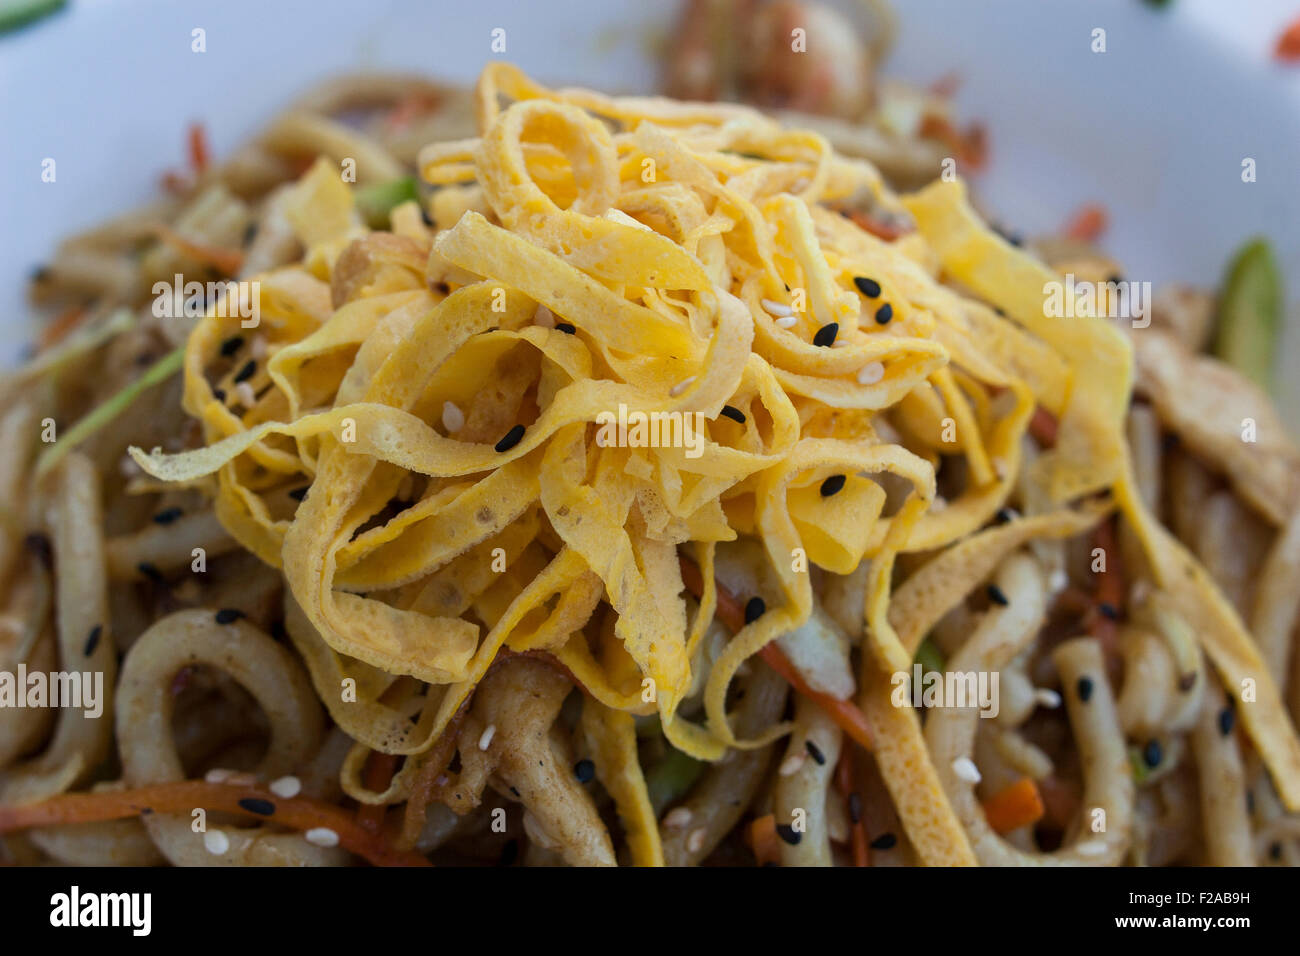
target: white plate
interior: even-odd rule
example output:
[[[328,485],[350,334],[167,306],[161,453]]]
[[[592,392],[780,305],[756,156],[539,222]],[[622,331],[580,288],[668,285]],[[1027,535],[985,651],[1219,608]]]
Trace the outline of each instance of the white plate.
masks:
[[[1274,240],[1294,302],[1300,289],[1300,69],[1271,62],[1271,44],[1296,6],[1288,0],[1176,0],[1164,11],[1131,0],[901,0],[902,37],[886,73],[924,84],[954,70],[965,80],[957,99],[963,118],[983,120],[991,133],[992,163],[974,185],[1003,222],[1026,232],[1050,231],[1083,201],[1100,201],[1111,213],[1106,241],[1133,280],[1219,282],[1228,253],[1247,237],[1261,232]],[[9,361],[29,335],[22,281],[54,248],[59,238],[150,198],[164,169],[182,166],[184,129],[194,119],[205,122],[215,152],[225,154],[274,115],[279,106],[318,79],[349,69],[414,69],[468,82],[489,57],[492,28],[506,29],[507,57],[548,82],[578,82],[618,91],[649,90],[657,75],[649,36],[662,35],[677,4],[602,0],[431,0],[420,2],[231,0],[178,3],[161,0],[74,0],[67,11],[12,36],[0,37],[0,109],[5,139],[0,151],[0,211],[5,223],[0,266],[0,356]],[[1300,323],[1292,322],[1284,347],[1290,370],[1300,369]],[[1300,374],[1282,375],[1285,407],[1300,408]],[[41,162],[47,156],[57,161],[57,182],[41,183]],[[206,30],[207,53],[191,52],[191,30]],[[1107,53],[1092,53],[1092,29],[1106,29]],[[1258,182],[1242,183],[1241,162],[1256,160]]]

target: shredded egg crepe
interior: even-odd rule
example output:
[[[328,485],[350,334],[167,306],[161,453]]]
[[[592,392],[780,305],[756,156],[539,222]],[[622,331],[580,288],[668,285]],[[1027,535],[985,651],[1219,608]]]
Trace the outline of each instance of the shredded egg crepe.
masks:
[[[1157,580],[1189,622],[1230,693],[1249,681],[1253,694],[1238,710],[1287,807],[1300,810],[1300,750],[1271,678],[1236,614],[1135,495],[1122,428],[1132,380],[1131,346],[1107,320],[1045,318],[1042,287],[1055,275],[991,231],[969,207],[961,182],[940,182],[900,200],[868,162],[838,156],[818,134],[790,129],[745,108],[545,89],[505,63],[485,70],[477,86],[478,138],[427,146],[419,158],[432,228],[412,203],[394,210],[391,233],[367,229],[336,166],[323,158],[294,185],[285,214],[307,252],[298,264],[260,275],[260,327],[268,352],[244,377],[256,401],[232,407],[215,396],[210,374],[240,320],[209,314],[187,340],[183,406],[203,426],[204,446],[172,455],[132,448],[133,459],[154,478],[187,483],[214,474],[217,518],[234,538],[284,575],[291,597],[286,626],[335,722],[357,741],[342,780],[349,795],[369,804],[398,800],[498,654],[554,656],[599,706],[583,717],[641,862],[659,858],[658,832],[636,757],[631,717],[656,714],[670,743],[695,758],[714,761],[790,733],[786,722],[743,735],[728,712],[732,678],[768,644],[803,628],[814,611],[810,566],[844,576],[869,562],[857,698],[876,735],[879,767],[922,861],[974,863],[970,842],[942,787],[913,710],[890,704],[888,673],[909,669],[920,637],[1009,552],[1031,538],[1076,535],[1117,506],[1138,531]],[[716,549],[742,538],[760,545],[768,567],[763,606],[716,654],[703,652],[716,608]],[[1057,510],[1026,523],[981,531],[1004,504],[1021,469],[1022,439],[1037,406],[1060,419],[1059,441],[1026,472]],[[598,422],[621,409],[702,423],[699,448],[602,441]],[[915,221],[916,231],[892,243],[867,233],[835,208],[863,198]],[[360,770],[369,749],[409,756],[384,794],[365,788]],[[898,556],[916,551],[953,555],[912,578],[891,608],[892,573]],[[941,455],[965,461],[965,487],[942,500],[935,485]],[[678,555],[698,563],[705,586],[699,602],[686,595]],[[603,601],[617,614],[610,628],[585,627]],[[678,714],[691,694],[704,698],[698,718]],[[821,492],[829,477],[845,476],[838,492]]]

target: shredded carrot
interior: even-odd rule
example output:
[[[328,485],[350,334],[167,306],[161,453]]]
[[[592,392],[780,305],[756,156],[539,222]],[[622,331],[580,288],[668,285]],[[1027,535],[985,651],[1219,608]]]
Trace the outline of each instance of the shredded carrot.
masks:
[[[215,247],[195,242],[181,235],[166,225],[160,223],[153,226],[153,230],[160,239],[184,255],[215,268],[225,275],[236,275],[243,264],[244,256],[242,250]]]
[[[389,786],[398,767],[400,756],[393,754],[388,754],[372,751],[366,761],[362,776],[364,785],[370,792],[381,792]],[[387,806],[383,804],[359,804],[356,816],[358,824],[370,832],[378,834],[381,830]]]
[[[57,344],[78,327],[90,311],[84,306],[74,306],[57,315],[42,331],[38,339],[38,350],[44,350]]]
[[[870,727],[864,714],[851,700],[842,700],[810,688],[780,649],[773,643],[766,646],[758,653],[769,666],[788,681],[797,692],[817,703],[848,736],[865,749],[872,750],[874,743]]]
[[[1072,216],[1064,228],[1063,233],[1070,238],[1088,242],[1095,241],[1104,233],[1108,225],[1108,217],[1105,208],[1099,204],[1091,203],[1079,208]]]
[[[1049,448],[1056,446],[1058,434],[1058,423],[1056,418],[1042,406],[1037,406],[1028,426],[1031,434],[1042,446]]]
[[[39,802],[15,806],[0,806],[0,834],[35,827],[124,819],[151,812],[187,814],[199,806],[210,812],[228,812],[266,821],[267,817],[244,804],[252,799],[275,808],[271,818],[277,824],[301,831],[325,827],[338,835],[341,846],[378,866],[430,866],[421,854],[396,850],[383,834],[372,833],[360,827],[345,808],[308,797],[281,798],[260,787],[209,783],[205,781],[182,781],[119,791],[61,794]]]
[[[854,211],[849,213],[848,218],[862,229],[883,240],[891,242],[905,235],[907,231],[891,223],[875,219],[863,213]]]
[[[1274,53],[1276,59],[1283,62],[1300,62],[1300,16],[1288,25],[1278,38]]]
[[[1024,777],[985,800],[982,805],[988,823],[996,833],[1003,834],[1035,823],[1043,817],[1045,809],[1039,790],[1033,779]]]
[[[809,687],[778,646],[771,642],[760,651],[760,655],[767,664],[790,683],[798,693],[814,701],[858,744],[869,750],[874,746],[869,725],[864,714],[851,700],[841,700]],[[716,616],[734,633],[745,625],[743,609],[736,598],[718,583]],[[684,584],[697,598],[704,592],[701,572],[696,564],[683,556],[680,560]]]
[[[776,829],[774,814],[767,814],[752,821],[748,829],[748,841],[760,866],[770,863],[780,863],[780,854],[779,839]]]
[[[384,122],[391,132],[399,132],[407,128],[415,118],[435,108],[439,103],[438,97],[426,91],[415,90],[402,97],[387,115]]]
[[[188,135],[189,161],[192,169],[197,176],[204,173],[208,167],[210,155],[207,143],[205,130],[202,124],[194,123],[189,126]]]

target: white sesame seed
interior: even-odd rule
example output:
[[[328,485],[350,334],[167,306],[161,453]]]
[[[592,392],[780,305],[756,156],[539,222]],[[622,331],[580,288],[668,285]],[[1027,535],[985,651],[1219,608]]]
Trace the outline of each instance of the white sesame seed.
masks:
[[[555,327],[555,318],[553,313],[545,306],[539,305],[535,314],[535,323],[541,327],[551,329]]]
[[[496,731],[495,725],[491,724],[484,730],[479,739],[478,744],[480,750],[486,751],[490,745]]]
[[[884,367],[882,363],[878,361],[873,361],[863,366],[859,371],[857,377],[858,383],[864,385],[871,385],[880,382],[884,376]]]
[[[1079,855],[1088,856],[1098,856],[1107,853],[1107,847],[1103,842],[1096,840],[1090,840],[1076,845],[1075,850]]]
[[[1145,579],[1140,578],[1135,581],[1130,590],[1130,604],[1135,605],[1140,605],[1145,603],[1150,596],[1151,588],[1150,583]]]
[[[250,345],[250,353],[251,357],[259,361],[265,358],[268,352],[268,345],[265,337],[261,335],[257,335],[252,338]]]
[[[693,812],[687,807],[683,806],[679,806],[670,811],[663,819],[663,824],[665,828],[674,829],[683,829],[690,825],[693,817]]]
[[[802,767],[806,760],[806,754],[803,752],[797,752],[785,758],[781,764],[778,771],[780,776],[790,776],[798,772]]]
[[[282,798],[288,799],[296,796],[301,792],[302,788],[301,782],[297,777],[290,775],[278,778],[269,785],[269,789],[276,795]]]
[[[959,779],[973,785],[979,783],[982,778],[978,769],[972,760],[968,757],[959,757],[952,761],[952,769]]]
[[[237,383],[234,388],[235,395],[240,403],[247,409],[251,409],[257,404],[257,398],[256,393],[252,386],[248,381]]]
[[[1060,707],[1062,702],[1060,694],[1055,691],[1048,688],[1040,688],[1035,691],[1034,698],[1037,704],[1049,709],[1055,709]]]
[[[442,412],[442,424],[449,434],[454,434],[464,427],[465,423],[465,418],[463,413],[458,406],[450,401],[445,401]]]
[[[326,848],[338,846],[340,839],[338,834],[334,830],[324,827],[318,827],[307,830],[304,835],[306,840],[313,845]]]
[[[692,853],[697,853],[703,848],[707,834],[705,828],[701,827],[693,831],[688,837],[687,846],[688,851]]]
[[[850,344],[847,339],[842,337],[838,337],[832,344],[832,348],[842,348],[846,347]]]
[[[779,327],[785,329],[791,328],[797,324],[798,320],[796,316],[792,315],[786,315],[775,320],[775,324]]]
[[[1058,593],[1066,589],[1069,584],[1069,579],[1068,575],[1063,569],[1057,568],[1050,573],[1048,582],[1049,588],[1052,593]]]
[[[678,383],[671,388],[669,394],[673,397],[681,396],[695,381],[697,377],[693,376]]]
[[[949,503],[946,498],[940,495],[936,495],[933,499],[930,506],[930,511],[933,513],[943,512],[947,508]]]
[[[213,784],[220,784],[225,783],[234,775],[235,771],[225,768],[214,768],[205,773],[205,782]]]
[[[765,310],[774,316],[779,317],[787,317],[792,315],[792,309],[788,306],[769,299],[762,299],[761,304]]]
[[[205,848],[210,854],[219,856],[225,854],[229,848],[229,839],[220,829],[212,829],[205,832],[203,840]]]

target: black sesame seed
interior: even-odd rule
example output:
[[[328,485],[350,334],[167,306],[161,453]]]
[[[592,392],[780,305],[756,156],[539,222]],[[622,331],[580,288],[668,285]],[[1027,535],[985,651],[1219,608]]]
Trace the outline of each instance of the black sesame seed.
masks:
[[[886,325],[893,319],[893,306],[889,303],[885,303],[875,312],[875,321],[880,325]]]
[[[998,510],[995,517],[996,523],[1001,524],[1005,524],[1014,520],[1016,516],[1015,512],[1011,508],[1003,507]]]
[[[154,523],[161,525],[169,525],[182,516],[183,510],[178,507],[172,507],[163,510],[154,515],[152,519]]]
[[[764,600],[760,597],[756,596],[749,599],[744,608],[744,620],[747,625],[754,622],[765,613],[766,607]]]
[[[576,777],[580,783],[589,783],[595,776],[595,767],[593,762],[589,759],[584,758],[578,761],[573,768]]]
[[[220,354],[224,357],[229,357],[236,353],[243,345],[245,340],[243,336],[236,335],[226,339],[220,344]]]
[[[853,279],[854,283],[860,292],[866,297],[875,298],[880,296],[882,292],[882,287],[876,280],[866,277],[858,276]]]
[[[520,442],[524,434],[525,430],[524,426],[520,424],[516,424],[498,441],[494,447],[496,452],[501,453],[505,452],[512,448]]]
[[[236,384],[243,382],[251,378],[256,373],[257,364],[255,360],[249,359],[235,376],[233,380]]]
[[[251,245],[256,237],[258,230],[258,224],[255,222],[250,222],[245,229],[243,236],[242,243],[245,248]]]
[[[243,798],[238,801],[238,805],[245,810],[251,813],[262,816],[272,816],[276,809],[275,804],[268,800],[257,798]]]
[[[788,845],[794,846],[799,844],[803,834],[794,830],[792,826],[784,824],[780,824],[776,826],[777,835]]]
[[[1001,606],[1009,606],[1009,601],[1005,595],[997,585],[991,584],[985,590],[990,601]]]
[[[805,740],[805,747],[810,757],[820,766],[826,764],[826,759],[823,753],[811,739]]]
[[[292,499],[300,502],[304,500],[308,493],[310,486],[305,486],[289,491],[288,494]]]
[[[83,649],[84,656],[88,657],[92,655],[99,644],[102,634],[102,625],[96,624],[91,630],[88,636]]]
[[[746,420],[746,416],[739,410],[729,405],[725,405],[722,409],[720,414],[740,424],[745,424]]]
[[[24,548],[30,554],[48,570],[52,567],[52,546],[48,537],[42,533],[31,533],[24,536]]]
[[[1235,715],[1232,707],[1225,707],[1219,712],[1218,719],[1218,725],[1220,733],[1224,736],[1228,736],[1232,732],[1235,722]]]
[[[894,848],[897,844],[897,839],[895,835],[891,833],[885,833],[878,837],[870,843],[870,848],[878,850],[888,850]]]
[[[813,341],[813,346],[824,347],[830,347],[835,341],[839,327],[837,322],[831,322],[819,329],[814,336]]]
[[[223,625],[231,624],[245,616],[244,612],[238,609],[230,608],[224,608],[217,611],[215,617],[216,623]]]
[[[1078,680],[1076,687],[1078,696],[1081,702],[1085,703],[1089,701],[1093,692],[1093,683],[1091,678],[1083,677]]]
[[[155,565],[149,562],[142,562],[137,565],[137,570],[147,579],[155,583],[162,583],[164,579],[163,575]]]
[[[514,786],[510,786],[510,790],[511,794],[517,798],[521,797],[519,790]]]
[[[1109,620],[1115,621],[1119,619],[1119,611],[1114,605],[1108,602],[1100,602],[1098,605],[1098,610],[1101,615]]]
[[[225,401],[227,397],[227,393],[222,389],[218,389],[220,388],[214,390],[213,394],[216,399],[221,402]]]
[[[576,328],[573,324],[567,323],[556,323],[555,328],[558,331],[571,335],[576,334]]]
[[[512,866],[516,861],[519,854],[519,845],[518,840],[512,838],[506,842],[502,849],[498,862],[498,866]]]
[[[835,474],[825,479],[820,486],[820,493],[822,497],[829,497],[834,495],[843,489],[846,479],[845,474]]]
[[[1143,761],[1148,767],[1153,768],[1159,766],[1163,757],[1163,750],[1159,740],[1153,739],[1147,742],[1143,748],[1142,753]]]
[[[851,823],[856,824],[860,823],[862,819],[862,800],[860,794],[855,791],[849,794],[848,801],[848,809]]]

